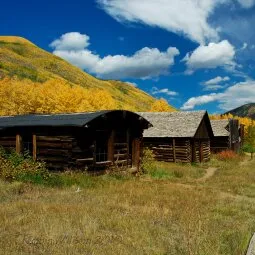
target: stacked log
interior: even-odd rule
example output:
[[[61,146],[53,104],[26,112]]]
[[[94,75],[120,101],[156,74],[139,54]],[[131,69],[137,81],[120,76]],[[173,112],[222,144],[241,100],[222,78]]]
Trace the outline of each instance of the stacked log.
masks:
[[[200,143],[199,141],[195,141],[194,144],[194,152],[193,152],[195,157],[194,158],[193,160],[195,163],[199,163],[200,161]]]
[[[129,147],[128,143],[124,142],[122,143],[114,143],[114,164],[118,166],[118,167],[131,166],[132,162],[130,153],[129,152]]]
[[[191,157],[192,159],[191,153],[191,149],[190,140],[180,140],[176,139],[168,142],[162,142],[156,141],[146,142],[145,140],[144,146],[152,151],[156,160],[158,161],[171,162],[180,162],[187,163],[191,162]]]
[[[203,161],[205,161],[205,162],[210,160],[210,153],[211,155],[210,150],[210,140],[206,141],[204,141],[201,143],[203,156]]]
[[[69,136],[37,136],[36,139],[37,149],[37,153],[36,158],[45,162],[46,162],[47,167],[56,169],[58,168],[62,169],[68,167],[73,164],[72,155],[72,144],[74,140],[74,138]]]
[[[15,149],[16,145],[16,136],[11,136],[7,137],[0,137],[0,146],[7,150],[14,149]]]
[[[190,140],[176,140],[175,144],[176,162],[189,163],[191,162],[191,147]]]

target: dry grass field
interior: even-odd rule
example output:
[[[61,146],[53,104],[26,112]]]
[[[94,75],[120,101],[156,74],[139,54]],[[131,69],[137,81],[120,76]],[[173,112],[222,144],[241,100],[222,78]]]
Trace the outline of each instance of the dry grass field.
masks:
[[[212,255],[221,254],[238,255],[245,254],[250,238],[255,230],[255,162],[235,160],[225,162],[214,159],[210,163],[203,165],[196,165],[190,166],[159,163],[155,170],[139,177],[117,174],[111,174],[93,177],[82,174],[62,174],[60,185],[47,186],[16,182],[9,183],[0,181],[0,254],[139,254],[187,254]],[[207,167],[218,169],[203,180]]]

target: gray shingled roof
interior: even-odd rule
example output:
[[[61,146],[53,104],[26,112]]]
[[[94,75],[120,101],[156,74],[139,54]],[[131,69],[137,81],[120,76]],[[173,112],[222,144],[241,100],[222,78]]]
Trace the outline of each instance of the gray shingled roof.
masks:
[[[229,125],[229,121],[228,119],[225,119],[221,120],[211,120],[211,125],[213,130],[214,136],[229,136],[229,131],[227,129],[228,123]]]
[[[139,114],[150,122],[154,126],[144,131],[144,137],[194,137],[199,126],[202,120],[207,113],[206,111],[180,111],[176,112],[139,112]]]
[[[0,117],[0,129],[12,127],[31,126],[74,126],[81,127],[85,125],[91,121],[105,114],[112,112],[117,112],[122,110],[109,111],[111,110],[103,110],[105,111],[88,112],[84,113],[62,114],[42,115],[44,114],[30,115],[26,115],[8,116]]]

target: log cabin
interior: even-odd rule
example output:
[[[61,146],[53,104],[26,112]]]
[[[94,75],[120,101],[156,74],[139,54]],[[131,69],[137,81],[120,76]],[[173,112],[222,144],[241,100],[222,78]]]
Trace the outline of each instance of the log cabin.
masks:
[[[0,146],[7,150],[15,149],[17,153],[29,153],[34,160],[39,160],[44,161],[49,169],[57,169],[61,170],[66,168],[95,170],[102,169],[113,166],[131,167],[139,169],[141,149],[141,142],[144,129],[147,129],[151,124],[146,119],[135,113],[127,111],[117,110],[69,114],[39,115],[10,116],[0,118]]]
[[[179,111],[177,112],[143,112],[139,114],[148,120],[153,126],[144,132],[143,144],[145,148],[152,150],[156,160],[168,162],[181,162],[185,163],[210,161],[210,140],[213,136],[213,133],[207,111],[203,111],[183,112]]]
[[[211,141],[211,151],[214,153],[218,153],[225,150],[232,150],[236,152],[238,152],[242,146],[243,145],[244,135],[244,125],[239,124],[239,121],[235,119],[224,119],[220,120],[211,120],[212,130],[213,128],[214,137]]]

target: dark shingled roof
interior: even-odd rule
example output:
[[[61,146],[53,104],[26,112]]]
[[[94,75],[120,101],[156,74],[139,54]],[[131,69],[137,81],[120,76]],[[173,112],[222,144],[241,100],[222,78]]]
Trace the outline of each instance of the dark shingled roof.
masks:
[[[81,127],[85,125],[91,121],[99,117],[112,112],[122,112],[119,110],[103,110],[105,111],[87,112],[83,113],[61,114],[54,114],[46,115],[40,114],[34,115],[26,115],[8,116],[0,117],[0,129],[12,127],[31,126],[72,126]],[[137,113],[128,112],[138,116],[141,116],[136,114]],[[121,111],[123,112],[127,112],[129,111]]]
[[[214,136],[229,136],[229,132],[227,128],[228,128],[229,122],[229,120],[227,119],[224,119],[220,120],[211,120],[212,129],[213,129]]]
[[[209,121],[208,115],[206,111],[179,111],[175,112],[139,112],[139,114],[150,122],[154,126],[144,131],[144,137],[194,137],[199,126],[203,118],[207,115],[207,120]],[[213,135],[211,129],[210,131],[211,135]]]

